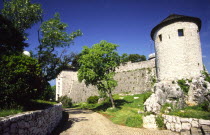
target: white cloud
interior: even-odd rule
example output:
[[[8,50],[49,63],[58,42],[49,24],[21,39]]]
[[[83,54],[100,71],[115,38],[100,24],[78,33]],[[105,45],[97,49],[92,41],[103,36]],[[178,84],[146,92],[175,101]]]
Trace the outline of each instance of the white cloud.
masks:
[[[206,58],[206,56],[204,55],[201,57]]]

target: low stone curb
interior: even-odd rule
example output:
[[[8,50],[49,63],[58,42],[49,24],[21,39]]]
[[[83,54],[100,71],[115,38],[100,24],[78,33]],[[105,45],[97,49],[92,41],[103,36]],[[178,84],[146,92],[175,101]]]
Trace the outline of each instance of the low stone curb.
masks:
[[[189,131],[195,128],[200,128],[205,129],[201,127],[209,127],[210,129],[210,120],[199,119],[193,118],[183,118],[176,116],[166,115],[162,115],[164,119],[164,124],[166,124],[166,128],[169,130],[176,132],[187,131]]]

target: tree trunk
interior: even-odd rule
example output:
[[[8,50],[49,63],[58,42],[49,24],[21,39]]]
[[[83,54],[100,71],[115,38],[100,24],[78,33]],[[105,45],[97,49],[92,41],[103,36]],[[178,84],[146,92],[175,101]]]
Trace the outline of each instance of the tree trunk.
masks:
[[[115,107],[114,101],[112,95],[111,90],[108,90],[108,94],[110,98],[110,100],[112,104],[112,108],[116,108]]]

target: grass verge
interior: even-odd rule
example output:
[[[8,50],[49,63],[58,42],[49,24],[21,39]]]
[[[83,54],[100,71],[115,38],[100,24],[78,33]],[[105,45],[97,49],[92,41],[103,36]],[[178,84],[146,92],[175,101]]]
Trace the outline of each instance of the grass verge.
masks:
[[[33,100],[29,101],[29,102],[22,105],[18,105],[18,107],[16,108],[12,108],[0,109],[0,117],[3,117],[16,114],[26,111],[28,111],[39,110],[44,109],[55,104],[57,104],[57,102],[53,102],[41,100]]]

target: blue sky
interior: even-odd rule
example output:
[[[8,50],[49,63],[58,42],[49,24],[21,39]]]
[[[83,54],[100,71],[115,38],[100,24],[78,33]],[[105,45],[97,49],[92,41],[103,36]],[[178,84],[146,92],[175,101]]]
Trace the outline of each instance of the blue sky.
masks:
[[[149,54],[154,52],[154,42],[151,40],[150,33],[153,27],[154,27],[170,14],[178,14],[197,17],[202,20],[202,27],[200,33],[201,43],[202,49],[203,61],[209,72],[210,70],[210,0],[32,0],[32,2],[38,3],[42,4],[42,8],[44,9],[44,20],[51,18],[55,12],[59,12],[61,16],[61,20],[69,25],[68,32],[74,31],[79,29],[83,32],[83,36],[79,37],[75,40],[75,44],[70,47],[68,51],[71,52],[75,52],[79,53],[84,45],[91,46],[94,44],[98,43],[102,40],[106,40],[109,42],[114,43],[119,45],[118,50],[119,54],[126,53],[131,54],[136,53],[141,54],[148,56]],[[33,26],[29,31],[28,29],[29,37],[28,42],[30,46],[24,50],[30,51],[37,47],[38,44],[37,39],[37,31],[39,27],[39,24]],[[0,6],[2,7],[2,2]]]

